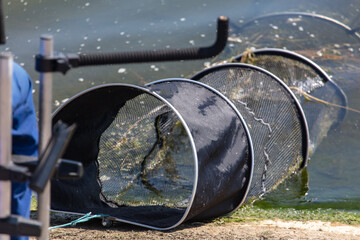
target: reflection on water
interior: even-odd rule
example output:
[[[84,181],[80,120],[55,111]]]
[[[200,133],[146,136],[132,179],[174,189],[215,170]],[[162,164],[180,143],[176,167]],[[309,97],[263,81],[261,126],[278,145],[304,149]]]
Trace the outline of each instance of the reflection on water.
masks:
[[[16,60],[29,72],[35,84],[35,99],[37,103],[38,75],[34,70],[34,56],[39,52],[39,38],[41,34],[53,34],[55,43],[55,51],[83,53],[142,50],[199,46],[207,46],[213,42],[215,36],[216,18],[221,15],[229,16],[233,27],[257,16],[272,12],[297,11],[316,12],[339,20],[352,27],[358,27],[360,0],[350,1],[346,4],[336,1],[290,1],[286,0],[268,1],[263,0],[255,1],[250,0],[240,1],[231,0],[227,1],[204,0],[192,2],[164,0],[132,1],[122,1],[108,0],[100,1],[78,0],[41,0],[37,1],[15,0],[4,1],[8,42],[2,49],[13,52]],[[359,175],[360,163],[358,159],[360,148],[359,114],[349,112],[344,122],[335,129],[332,129],[312,157],[308,169],[308,194],[299,198],[299,202],[305,206],[315,203],[338,207],[350,205],[352,209],[360,209],[358,202],[360,195]],[[87,67],[71,70],[64,76],[58,73],[54,74],[54,109],[73,95],[92,86],[105,83],[122,82],[142,85],[153,80],[174,77],[188,77],[204,68],[212,59],[193,61],[184,61],[165,63],[134,64],[115,66]],[[349,100],[349,107],[359,108],[360,102],[358,78],[360,72],[358,59],[359,46],[350,47],[345,43],[331,46],[339,52],[346,51],[346,55],[329,54],[321,49],[315,51],[313,60],[325,67],[344,90]],[[244,40],[239,36],[232,36],[232,40],[223,54],[229,54],[234,44],[241,44]],[[326,28],[310,34],[309,38],[313,39],[326,33]],[[306,32],[305,26],[295,25],[294,18],[291,24],[300,32]],[[332,66],[336,62],[347,62],[343,68]],[[267,26],[272,29],[278,28],[278,25]],[[292,36],[295,42],[296,37]],[[290,202],[294,200],[284,200]],[[334,203],[329,205],[324,203]]]

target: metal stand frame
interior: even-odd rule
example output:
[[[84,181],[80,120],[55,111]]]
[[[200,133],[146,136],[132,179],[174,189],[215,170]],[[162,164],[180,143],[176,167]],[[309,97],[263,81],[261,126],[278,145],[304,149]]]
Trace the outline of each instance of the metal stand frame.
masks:
[[[70,160],[60,159],[73,133],[76,126],[68,126],[60,121],[52,128],[51,112],[52,84],[52,73],[41,73],[40,108],[40,128],[39,159],[27,156],[12,155],[12,138],[11,134],[12,124],[12,88],[13,58],[10,53],[0,54],[0,147],[0,240],[10,240],[10,235],[31,236],[40,236],[41,239],[49,239],[48,229],[49,225],[50,195],[50,185],[49,180],[56,171],[56,178],[65,179],[71,179],[81,177],[83,172],[82,164]],[[30,188],[39,194],[39,221],[28,219],[21,216],[11,214],[11,182],[24,182],[30,180]],[[51,56],[52,46],[52,38],[45,35],[42,39],[42,53]]]

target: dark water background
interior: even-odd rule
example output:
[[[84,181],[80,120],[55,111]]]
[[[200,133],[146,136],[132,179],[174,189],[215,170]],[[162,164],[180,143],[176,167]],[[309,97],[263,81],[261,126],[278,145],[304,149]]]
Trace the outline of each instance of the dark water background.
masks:
[[[220,15],[228,16],[232,24],[239,24],[249,19],[268,13],[289,11],[304,12],[313,12],[334,18],[354,28],[360,27],[360,0],[337,1],[323,0],[314,1],[310,0],[301,1],[285,0],[268,1],[234,0],[221,1],[217,0],[185,1],[157,0],[135,1],[105,0],[100,1],[72,0],[13,0],[4,2],[6,19],[7,44],[2,49],[13,53],[17,62],[21,64],[29,73],[35,84],[35,91],[34,95],[36,104],[39,84],[39,75],[34,69],[34,57],[39,51],[39,39],[42,34],[53,34],[55,51],[70,53],[86,53],[142,50],[199,46],[206,46],[212,44],[215,36],[216,20]],[[268,198],[267,203],[273,206],[288,206],[305,208],[320,207],[346,209],[360,211],[360,113],[349,112],[343,123],[335,129],[330,131],[313,156],[307,170],[302,174],[302,178],[295,178]],[[143,84],[155,80],[176,77],[188,77],[202,69],[209,60],[181,61],[168,63],[134,64],[115,66],[87,67],[71,70],[64,76],[59,73],[54,74],[54,85],[53,89],[54,109],[72,96],[90,87],[106,83],[120,83]],[[350,107],[360,109],[360,83],[357,74],[348,74],[352,81],[346,85],[345,91],[348,97]],[[360,49],[353,50],[358,53]],[[324,34],[328,34],[324,28]]]

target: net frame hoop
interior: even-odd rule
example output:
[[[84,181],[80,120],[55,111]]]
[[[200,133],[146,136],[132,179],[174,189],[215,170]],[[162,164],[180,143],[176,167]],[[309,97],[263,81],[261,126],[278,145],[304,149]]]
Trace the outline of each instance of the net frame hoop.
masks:
[[[339,95],[341,99],[342,106],[346,107],[347,105],[348,107],[348,99],[344,91],[339,86],[336,82],[332,80],[328,74],[317,64],[313,61],[306,57],[293,51],[283,49],[273,48],[262,48],[260,49],[256,49],[251,52],[255,54],[255,57],[257,54],[264,55],[273,55],[285,57],[295,61],[299,61],[305,65],[310,66],[312,70],[314,70],[321,78],[325,80],[324,82],[333,85]],[[340,117],[339,116],[341,122],[346,116],[347,112],[347,110],[346,109],[342,109],[342,113]],[[243,55],[244,54],[241,54],[233,58],[237,61],[240,61]]]
[[[250,132],[246,123],[244,119],[241,114],[233,103],[223,94],[219,91],[212,87],[201,82],[190,79],[179,78],[173,79],[166,79],[158,80],[147,84],[144,86],[150,86],[153,84],[171,81],[180,81],[192,83],[204,87],[218,95],[230,106],[240,120],[247,136],[249,148],[250,148],[250,153],[251,157],[250,161],[251,165],[249,181],[247,185],[245,193],[241,201],[237,207],[235,207],[231,212],[227,213],[230,214],[238,209],[242,206],[245,201],[247,196],[250,189],[251,184],[253,176],[254,166],[255,162],[254,157],[254,149],[252,140]]]
[[[259,20],[262,20],[266,18],[277,17],[282,17],[280,16],[287,17],[304,17],[316,19],[336,25],[344,29],[350,34],[357,38],[360,42],[360,33],[356,32],[358,30],[357,28],[353,29],[347,25],[340,21],[333,18],[318,14],[313,13],[299,12],[278,12],[276,13],[266,14],[252,19],[244,23],[239,26],[234,26],[239,30],[245,28]]]
[[[281,80],[277,76],[270,72],[262,68],[253,65],[242,63],[224,63],[226,64],[216,65],[205,69],[192,76],[191,79],[199,81],[202,77],[212,72],[224,69],[234,68],[249,69],[253,71],[257,71],[269,76],[269,77],[273,79],[289,94],[292,99],[295,106],[299,114],[301,127],[302,127],[304,131],[302,131],[303,137],[303,150],[302,148],[303,161],[300,165],[300,170],[306,167],[308,163],[309,153],[310,138],[309,137],[309,130],[307,121],[301,105],[295,95],[289,87]]]
[[[108,84],[104,84],[90,88],[81,92],[77,94],[72,97],[58,108],[55,111],[52,116],[53,117],[73,101],[82,96],[86,94],[90,94],[94,91],[105,88],[114,87],[124,87],[133,88],[140,91],[143,91],[143,93],[148,94],[156,98],[164,103],[174,112],[181,122],[188,136],[189,141],[192,149],[194,164],[194,180],[193,187],[189,203],[183,215],[179,221],[173,225],[169,227],[164,228],[151,226],[146,224],[139,223],[114,217],[110,218],[120,222],[156,230],[168,230],[174,228],[178,226],[185,221],[188,214],[189,213],[194,200],[197,188],[198,182],[198,161],[195,143],[190,130],[188,126],[183,118],[176,108],[165,99],[158,94],[149,90],[149,89],[140,86],[128,84],[116,83],[110,83]],[[82,213],[77,213],[65,211],[54,210],[50,209],[51,211],[56,212],[73,214],[80,215],[86,215]]]

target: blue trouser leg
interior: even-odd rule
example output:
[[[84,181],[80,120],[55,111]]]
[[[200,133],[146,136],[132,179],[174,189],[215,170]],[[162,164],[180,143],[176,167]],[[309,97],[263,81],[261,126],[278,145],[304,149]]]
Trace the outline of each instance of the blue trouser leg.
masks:
[[[11,209],[11,213],[14,214],[22,216],[28,218],[30,217],[30,211],[32,192],[28,186],[28,183],[17,183],[13,182],[12,185],[12,194]],[[29,239],[28,237],[24,236],[13,236],[12,235],[11,240],[25,240]]]

